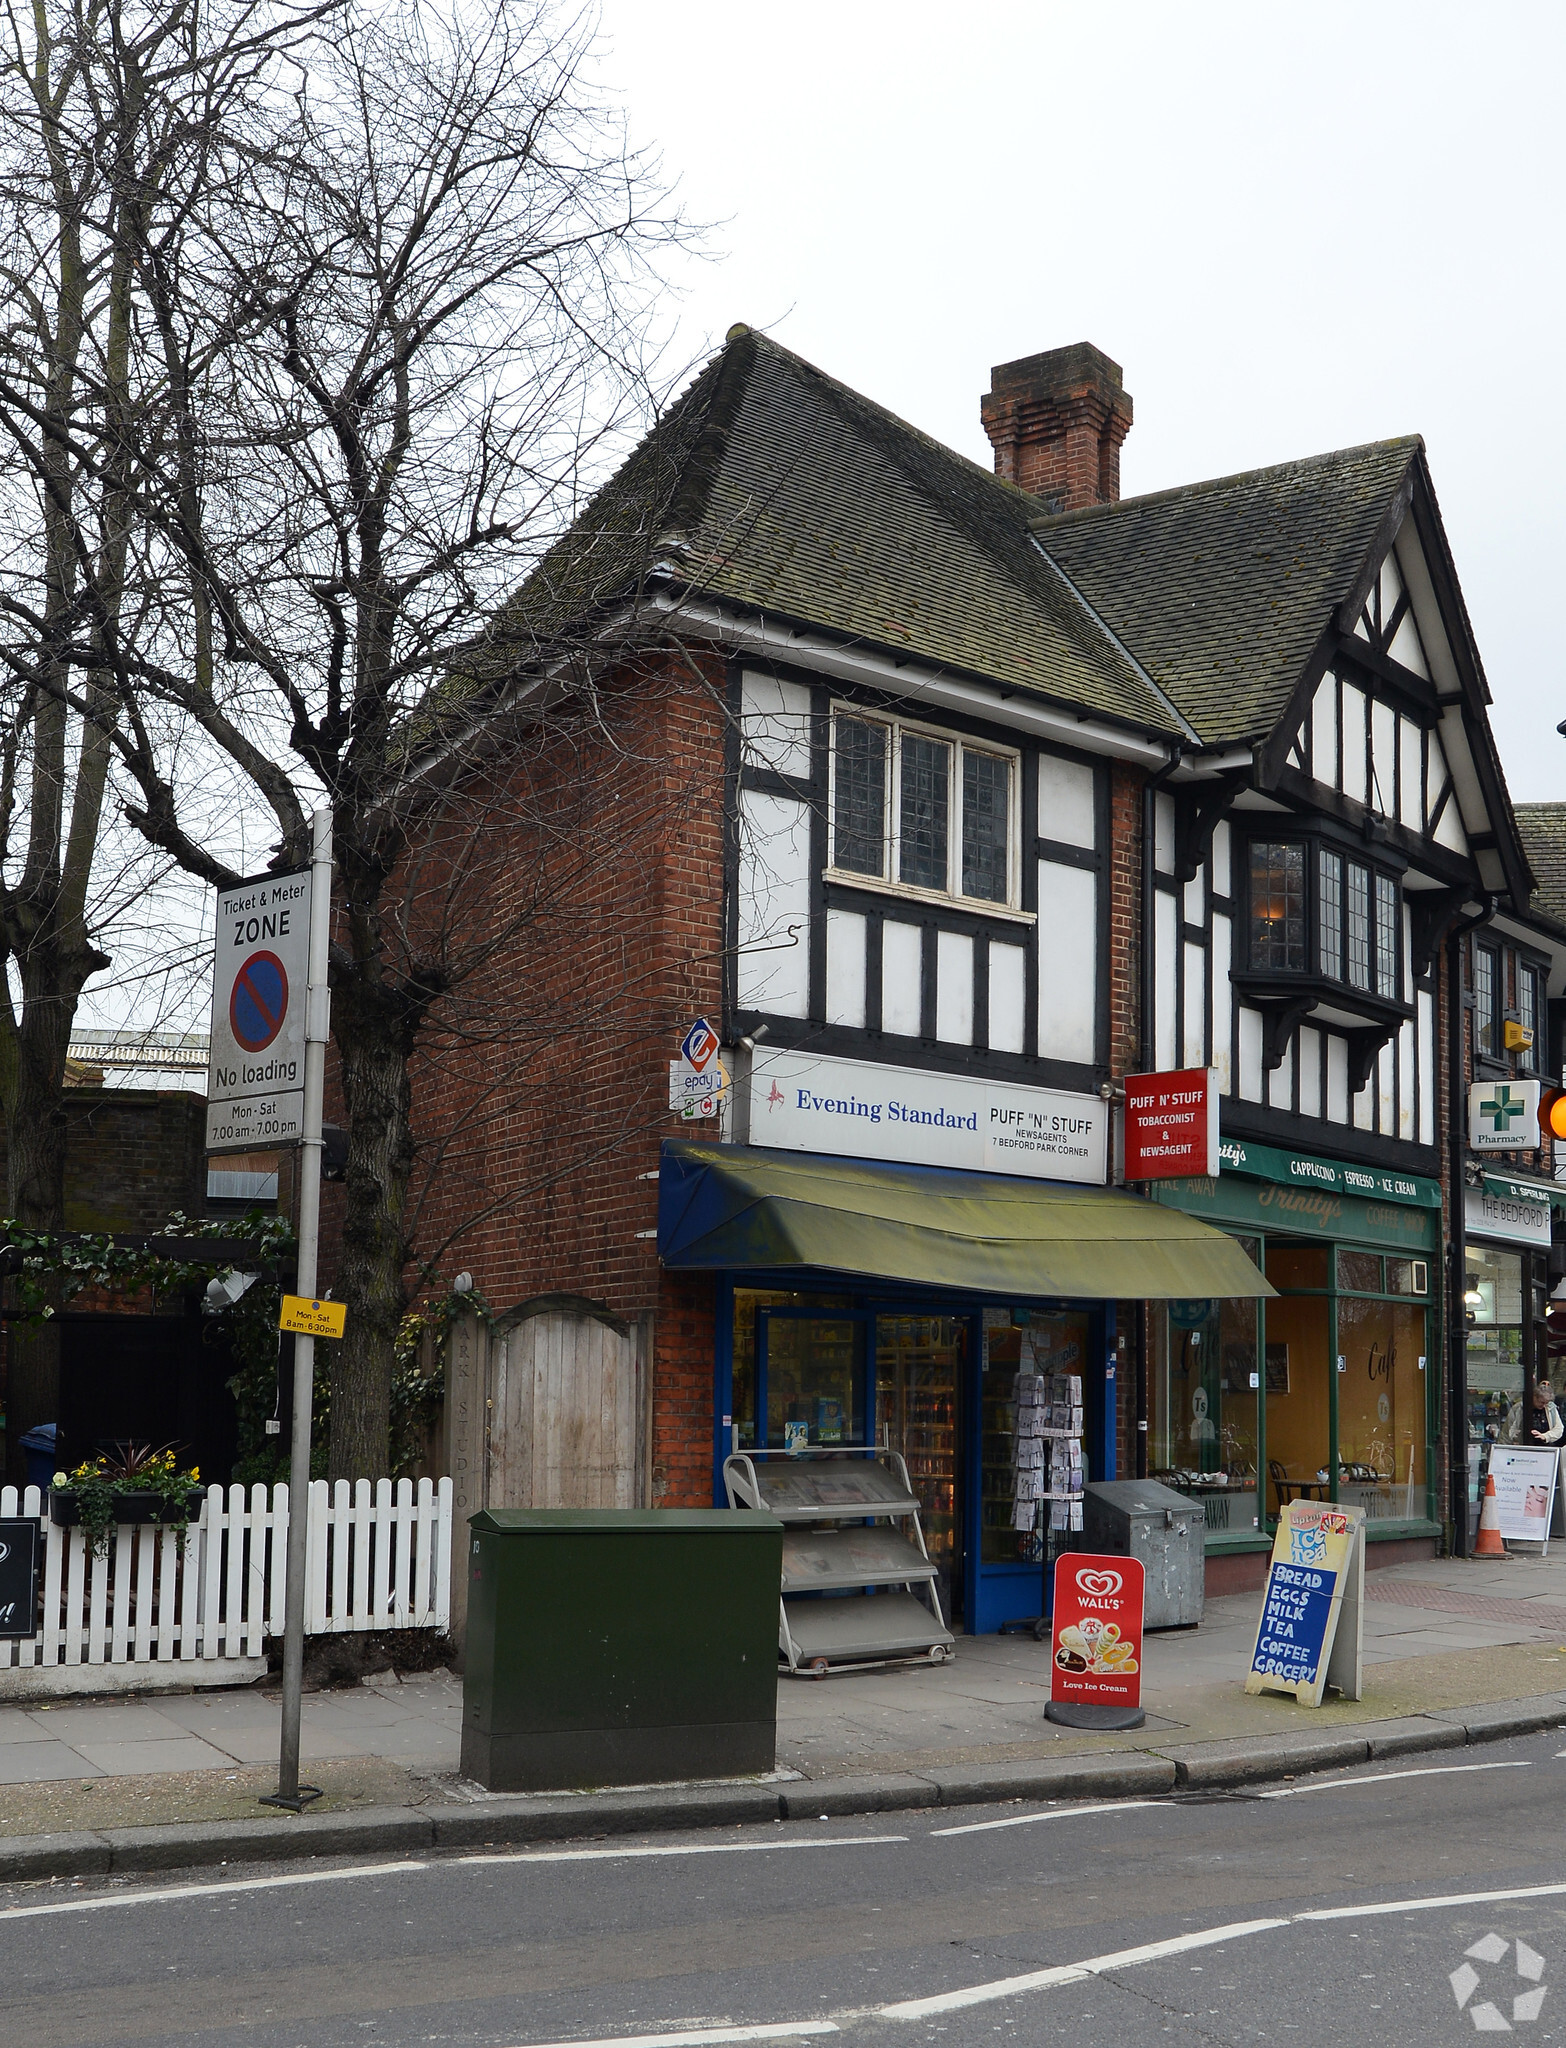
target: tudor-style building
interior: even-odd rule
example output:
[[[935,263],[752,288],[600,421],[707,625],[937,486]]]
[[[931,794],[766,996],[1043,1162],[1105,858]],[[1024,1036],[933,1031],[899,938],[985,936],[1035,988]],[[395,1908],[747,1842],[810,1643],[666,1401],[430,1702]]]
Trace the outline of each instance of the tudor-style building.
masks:
[[[909,1458],[950,1610],[973,1629],[1037,1613],[1047,1530],[1014,1515],[1007,1390],[1023,1354],[1083,1376],[1090,1476],[1154,1469],[1204,1502],[1213,1585],[1255,1574],[1280,1500],[1303,1488],[1360,1502],[1386,1561],[1439,1541],[1466,1474],[1461,1043],[1452,1033],[1493,950],[1492,1001],[1543,1015],[1562,989],[1562,930],[1541,916],[1484,713],[1488,697],[1419,441],[1389,442],[1131,501],[1118,498],[1118,452],[1132,418],[1117,366],[1085,344],[998,368],[981,409],[999,474],[982,471],[762,337],[740,328],[539,574],[549,618],[600,638],[606,699],[660,677],[659,741],[627,759],[710,791],[598,906],[636,934],[665,1031],[576,1081],[579,1116],[639,1103],[620,1146],[594,1149],[528,1224],[468,1233],[461,1255],[503,1314],[492,1342],[453,1366],[453,1460],[471,1503],[707,1502],[729,1448],[886,1441]],[[1115,1192],[1115,1090],[1127,1072],[1211,1066],[1222,1097],[1223,1171],[1212,1180],[1158,1183],[1154,1202]],[[681,1026],[699,1009],[719,1027],[733,1075],[718,1132],[681,1122],[660,1095]],[[537,1120],[514,1116],[447,1195],[453,1216],[524,1180],[540,1142],[569,1143],[557,1099]],[[419,1082],[420,1131],[437,1136],[456,1085],[451,1061]],[[1549,1162],[1530,1154],[1518,1173],[1547,1194]]]

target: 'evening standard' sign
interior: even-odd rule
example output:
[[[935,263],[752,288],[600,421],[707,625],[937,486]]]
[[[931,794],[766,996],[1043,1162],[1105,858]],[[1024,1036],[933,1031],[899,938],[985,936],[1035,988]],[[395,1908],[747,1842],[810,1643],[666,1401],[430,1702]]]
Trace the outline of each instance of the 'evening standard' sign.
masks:
[[[749,1142],[754,1145],[1092,1184],[1106,1181],[1108,1107],[1099,1097],[804,1053],[758,1050],[753,1056],[749,1092]]]
[[[218,894],[206,1147],[209,1152],[276,1149],[297,1144],[302,1136],[310,883],[309,871],[264,878]]]
[[[1360,1698],[1363,1569],[1362,1510],[1335,1504],[1295,1500],[1283,1508],[1273,1548],[1246,1692],[1291,1691],[1301,1705],[1319,1706],[1329,1683],[1350,1698]]]

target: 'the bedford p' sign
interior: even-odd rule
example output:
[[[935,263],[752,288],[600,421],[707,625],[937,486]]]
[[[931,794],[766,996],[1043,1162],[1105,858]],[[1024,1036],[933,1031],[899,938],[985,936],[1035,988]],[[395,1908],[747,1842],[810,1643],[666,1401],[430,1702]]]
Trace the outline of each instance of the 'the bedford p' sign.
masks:
[[[1053,1616],[1052,1702],[1139,1709],[1145,1579],[1142,1562],[1127,1556],[1067,1552],[1056,1559]]]

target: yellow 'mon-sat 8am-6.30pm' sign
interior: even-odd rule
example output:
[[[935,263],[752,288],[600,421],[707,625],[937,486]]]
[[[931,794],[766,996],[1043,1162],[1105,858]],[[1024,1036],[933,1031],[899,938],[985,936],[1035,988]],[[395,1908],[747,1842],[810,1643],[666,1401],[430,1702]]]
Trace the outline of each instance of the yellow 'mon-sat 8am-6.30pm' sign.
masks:
[[[279,1326],[285,1332],[319,1338],[339,1339],[344,1335],[347,1305],[322,1299],[314,1299],[286,1294],[282,1296]]]

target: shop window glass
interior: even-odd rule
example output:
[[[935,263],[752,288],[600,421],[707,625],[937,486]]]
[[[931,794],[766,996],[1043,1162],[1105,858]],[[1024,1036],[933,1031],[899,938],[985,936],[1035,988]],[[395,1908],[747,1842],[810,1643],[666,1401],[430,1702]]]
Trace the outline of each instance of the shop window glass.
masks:
[[[1327,1289],[1330,1285],[1330,1247],[1269,1240],[1264,1260],[1266,1277],[1275,1287],[1286,1290]]]
[[[772,1310],[759,1318],[766,1339],[764,1445],[774,1449],[796,1446],[827,1449],[866,1442],[864,1404],[865,1322],[845,1316],[802,1316]]]
[[[1328,978],[1341,981],[1343,972],[1342,957],[1343,927],[1342,860],[1340,855],[1321,848],[1319,852],[1318,923],[1319,971]]]
[[[1291,1497],[1325,1498],[1328,1492],[1330,1443],[1329,1376],[1336,1366],[1332,1349],[1331,1302],[1324,1296],[1292,1296],[1286,1293],[1265,1303],[1264,1381],[1266,1450],[1269,1480],[1268,1515],[1274,1515]],[[1267,1257],[1267,1274],[1275,1286],[1289,1285],[1269,1245]],[[1321,1248],[1321,1266],[1308,1268],[1312,1276],[1302,1284],[1325,1286],[1326,1252]]]
[[[1498,979],[1496,954],[1491,948],[1475,946],[1473,958],[1474,1035],[1475,1050],[1480,1055],[1493,1057],[1496,1051],[1497,1037],[1495,1020]]]
[[[1007,902],[1009,894],[1008,848],[1011,795],[1011,762],[1005,757],[964,748],[962,758],[963,792],[962,817],[962,893],[966,896],[999,903]]]
[[[1382,1292],[1382,1261],[1378,1255],[1361,1251],[1340,1249],[1337,1255],[1338,1286],[1352,1291],[1378,1293]]]
[[[944,1612],[954,1615],[962,1578],[956,1515],[956,1496],[962,1376],[967,1327],[964,1319],[913,1314],[882,1315],[876,1319],[876,1375],[875,1436],[905,1458],[913,1491],[919,1499],[926,1545],[941,1574],[940,1592]]]
[[[1350,985],[1361,990],[1369,990],[1371,986],[1371,923],[1369,870],[1351,861],[1347,866],[1346,910],[1346,977]]]
[[[1467,1374],[1470,1444],[1476,1445],[1500,1435],[1512,1406],[1524,1397],[1523,1312],[1523,1256],[1472,1243],[1466,1246],[1466,1285],[1465,1290]]]
[[[1397,1301],[1344,1299],[1338,1303],[1337,1350],[1344,1367],[1338,1375],[1339,1501],[1362,1507],[1368,1519],[1422,1518],[1426,1515],[1427,1375],[1418,1362],[1426,1355],[1426,1311],[1420,1306]]]
[[[733,1299],[732,1354],[732,1421],[738,1432],[738,1445],[741,1450],[757,1448],[756,1381],[758,1334],[758,1310],[765,1308],[844,1308],[849,1305],[844,1298],[800,1293],[736,1288]],[[774,1442],[780,1447],[784,1436],[780,1426],[775,1427]],[[769,1356],[775,1348],[769,1341]]]
[[[1258,1338],[1259,1322],[1255,1300],[1183,1301],[1149,1309],[1150,1470],[1163,1481],[1202,1500],[1207,1530],[1252,1532],[1260,1512],[1257,1499]],[[1253,1258],[1258,1254],[1254,1241],[1241,1240]]]
[[[901,741],[899,878],[905,885],[943,891],[948,887],[948,819],[950,804],[951,746],[918,734],[904,731]]]
[[[1381,995],[1395,999],[1399,991],[1398,900],[1397,886],[1391,877],[1377,872],[1375,883],[1376,988]]]
[[[841,870],[884,878],[888,727],[877,722],[840,715],[834,720],[835,758],[834,764],[833,863]]]
[[[1250,849],[1250,964],[1254,970],[1301,971],[1306,967],[1304,847],[1298,844],[1253,842]]]

